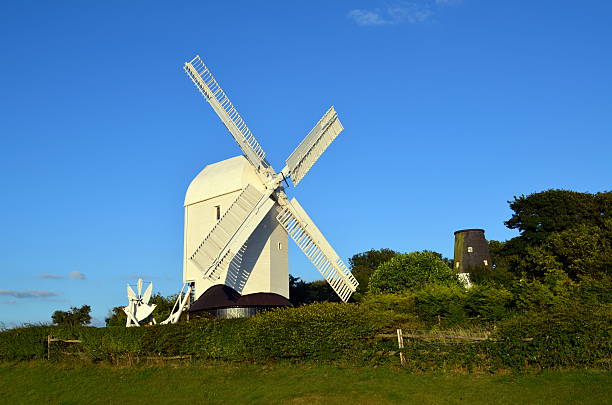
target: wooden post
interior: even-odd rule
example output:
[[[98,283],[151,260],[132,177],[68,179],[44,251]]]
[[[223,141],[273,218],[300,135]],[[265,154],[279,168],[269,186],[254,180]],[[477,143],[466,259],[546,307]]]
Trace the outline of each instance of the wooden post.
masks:
[[[48,335],[47,340],[47,352],[48,350],[47,356],[49,362],[50,360],[50,349],[51,339],[51,335]]]
[[[403,352],[401,349],[404,349],[403,334],[402,329],[397,329],[397,335],[399,352],[400,362],[403,367],[405,364],[405,357]]]

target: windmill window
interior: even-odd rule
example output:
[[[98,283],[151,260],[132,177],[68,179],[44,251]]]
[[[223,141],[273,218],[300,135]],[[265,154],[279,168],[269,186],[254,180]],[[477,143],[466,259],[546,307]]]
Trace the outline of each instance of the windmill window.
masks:
[[[487,266],[488,266],[488,262],[485,258],[485,260],[483,260],[484,265]]]
[[[278,249],[281,250],[282,250],[282,243],[280,242],[278,242]]]
[[[218,206],[215,206],[216,215],[216,219],[219,220],[221,217],[221,209],[220,205],[216,205]]]
[[[467,252],[469,253],[473,253],[473,247],[469,246],[468,248],[467,246]]]

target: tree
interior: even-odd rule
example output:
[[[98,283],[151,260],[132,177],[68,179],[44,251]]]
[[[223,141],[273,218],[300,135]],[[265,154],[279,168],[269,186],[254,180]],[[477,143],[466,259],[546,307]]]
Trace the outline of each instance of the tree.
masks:
[[[593,194],[565,190],[552,189],[532,194],[526,196],[514,197],[514,201],[508,201],[510,208],[515,212],[505,224],[508,228],[520,230],[520,238],[530,245],[538,245],[545,241],[549,235],[555,232],[561,232],[580,224],[586,224],[601,227],[605,218],[612,218],[612,192],[604,192]]]
[[[454,269],[454,259],[450,259],[445,257],[440,253],[435,251],[425,250],[422,251],[424,252],[428,252],[432,253],[441,259],[449,268]]]
[[[367,292],[370,278],[373,272],[383,263],[388,261],[399,254],[398,252],[387,248],[383,248],[378,250],[372,249],[365,252],[356,254],[349,258],[349,264],[352,273],[359,283],[359,284],[356,294],[358,296]]]
[[[536,277],[543,277],[549,270],[562,270],[571,278],[576,280],[582,277],[612,276],[612,219],[606,219],[602,228],[593,225],[581,224],[569,229],[551,234],[540,246],[529,247],[519,264],[520,270],[529,275]]]
[[[123,306],[116,306],[118,307],[113,307],[110,311],[109,315],[105,318],[105,322],[107,327],[114,326],[125,326],[127,322],[127,316],[123,310]]]
[[[83,305],[81,308],[71,307],[69,311],[55,311],[52,315],[52,320],[54,324],[59,325],[73,326],[90,324],[92,319],[90,315],[91,307],[88,305]]]
[[[339,299],[337,295],[325,280],[317,280],[310,282],[306,282],[299,278],[289,275],[289,286],[290,302],[295,306],[317,302],[339,302]]]
[[[551,189],[526,196],[514,197],[514,201],[509,201],[510,207],[514,212],[511,218],[505,222],[506,226],[521,231],[519,236],[504,242],[491,241],[489,245],[495,271],[502,270],[517,277],[523,273],[540,279],[549,270],[563,270],[574,279],[581,275],[601,272],[610,262],[606,259],[612,255],[607,249],[612,238],[606,230],[612,217],[612,192],[588,193]]]
[[[441,259],[439,255],[432,252],[424,251],[397,255],[390,260],[380,265],[370,278],[370,291],[374,293],[398,293],[410,290],[415,290],[423,287],[428,284],[457,285],[458,283],[456,276],[453,270]]]

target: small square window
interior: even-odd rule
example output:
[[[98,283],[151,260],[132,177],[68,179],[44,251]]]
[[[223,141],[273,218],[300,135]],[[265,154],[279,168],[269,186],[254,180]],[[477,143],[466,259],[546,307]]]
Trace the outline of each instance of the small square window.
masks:
[[[469,246],[467,248],[467,252],[469,253],[473,253],[473,247]]]

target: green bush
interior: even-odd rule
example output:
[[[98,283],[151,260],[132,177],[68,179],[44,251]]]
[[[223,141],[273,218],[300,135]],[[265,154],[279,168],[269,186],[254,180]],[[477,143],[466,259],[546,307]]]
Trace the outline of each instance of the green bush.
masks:
[[[0,332],[0,360],[20,361],[38,358],[44,358],[46,355],[46,346],[47,336],[54,330],[59,330],[59,327],[47,326],[31,326],[11,329]]]
[[[461,287],[457,285],[452,286],[436,285],[430,285],[415,293],[415,306],[418,314],[424,318],[430,320],[438,316],[446,318],[452,323],[460,322],[466,318],[465,306],[466,294],[465,290]]]
[[[412,293],[396,294],[381,294],[367,294],[359,305],[367,311],[377,312],[386,311],[391,311],[404,314],[409,313],[415,313],[415,306],[414,297]]]
[[[512,288],[514,297],[514,305],[519,312],[545,312],[557,308],[561,308],[571,303],[574,299],[572,295],[575,289],[575,285],[571,282],[563,272],[559,270],[547,271],[543,281],[537,280],[530,280],[523,278],[514,284]]]
[[[587,367],[608,368],[612,365],[610,355],[612,351],[612,309],[608,306],[586,306],[576,303],[575,305],[559,308],[555,311],[526,313],[499,323],[496,335],[500,340],[499,358],[506,367],[518,370],[528,367],[549,368]]]
[[[247,353],[250,358],[259,360],[283,358],[336,359],[357,349],[363,340],[373,336],[377,328],[382,327],[381,322],[356,305],[347,305],[328,303],[320,303],[297,308],[271,311],[249,319],[248,326],[243,333]]]
[[[370,279],[370,291],[373,293],[400,293],[408,291],[420,289],[429,284],[458,285],[457,277],[452,269],[436,254],[432,252],[424,251],[397,255],[388,261],[380,265],[372,275]]]
[[[482,266],[470,267],[467,271],[469,274],[470,281],[474,284],[491,286],[496,287],[506,287],[511,285],[516,279],[515,275],[508,270],[506,266],[498,266],[494,268]]]
[[[472,317],[479,317],[491,320],[499,320],[508,317],[510,313],[510,309],[512,305],[513,297],[511,292],[503,288],[497,288],[486,286],[475,285],[467,291],[465,302],[465,307],[468,315]]]
[[[612,277],[603,275],[600,277],[582,277],[576,289],[576,294],[577,298],[586,303],[591,303],[612,304]]]

